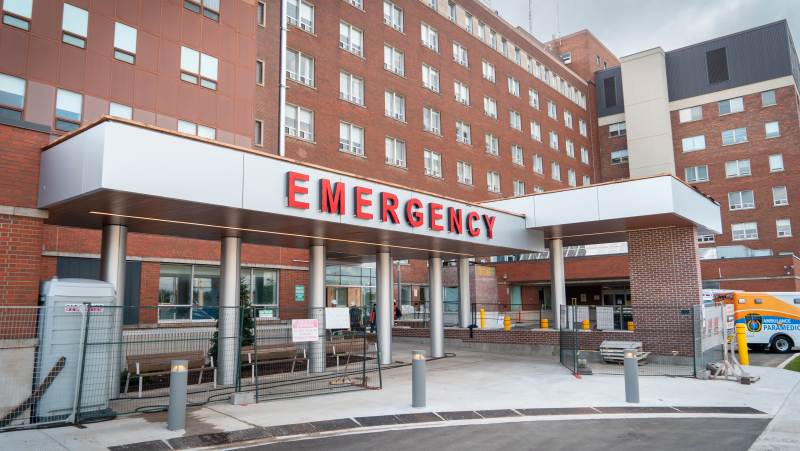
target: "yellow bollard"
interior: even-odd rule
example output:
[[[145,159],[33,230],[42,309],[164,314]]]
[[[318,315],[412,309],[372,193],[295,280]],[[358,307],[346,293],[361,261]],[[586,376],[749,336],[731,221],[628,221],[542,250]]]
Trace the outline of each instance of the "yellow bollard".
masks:
[[[543,319],[542,318],[540,327],[543,329],[548,329],[549,327],[549,323],[548,319]]]
[[[590,329],[590,322],[589,320],[585,320],[581,323],[583,324],[583,329]]]
[[[510,331],[511,327],[510,322],[510,317],[504,317],[504,330],[509,331]]]
[[[482,329],[485,328],[485,316],[484,309],[480,309],[480,324]]]
[[[633,331],[634,329],[634,323],[631,321],[627,323],[627,327],[629,331]]]
[[[737,342],[739,357],[739,363],[742,365],[749,365],[749,357],[746,338],[746,328],[745,324],[740,323],[735,325]]]

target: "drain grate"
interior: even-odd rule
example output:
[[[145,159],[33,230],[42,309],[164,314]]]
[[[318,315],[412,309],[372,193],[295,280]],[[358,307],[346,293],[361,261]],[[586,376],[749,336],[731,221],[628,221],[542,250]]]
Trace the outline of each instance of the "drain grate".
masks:
[[[354,419],[364,427],[378,426],[397,425],[404,423],[394,415],[382,415],[384,416],[361,417],[357,417]]]
[[[173,449],[164,442],[160,440],[153,441],[141,442],[123,445],[113,446],[109,447],[109,451],[170,451]]]
[[[517,411],[526,416],[558,415],[589,415],[596,414],[599,412],[593,408],[585,407],[580,408],[551,408],[529,409],[516,409]]]
[[[408,424],[429,422],[433,422],[442,421],[442,419],[433,413],[417,413],[413,414],[402,414],[394,415],[404,424]]]
[[[251,428],[243,430],[183,437],[168,439],[167,441],[174,450],[181,450],[208,446],[221,445],[243,441],[267,438],[272,436],[262,428]]]
[[[276,437],[306,434],[316,432],[315,428],[308,423],[299,423],[293,424],[265,427],[266,431]]]
[[[766,414],[766,413],[750,407],[673,407],[676,409],[684,413],[707,413],[712,414],[716,413],[727,414]]]
[[[461,420],[482,419],[482,417],[473,411],[457,411],[453,412],[437,412],[438,415],[445,420],[451,421],[454,420]]]
[[[502,409],[498,410],[480,410],[475,412],[484,418],[500,418],[513,417],[520,416],[520,414],[510,409]]]
[[[319,432],[329,431],[333,431],[356,428],[361,427],[360,425],[351,419],[347,418],[345,419],[339,419],[322,421],[312,422],[308,423],[312,426]]]
[[[681,413],[672,407],[666,407],[656,406],[650,407],[644,406],[640,407],[632,406],[630,407],[595,407],[595,409],[600,411],[600,413],[607,414],[624,414],[647,413],[653,414],[666,413]]]

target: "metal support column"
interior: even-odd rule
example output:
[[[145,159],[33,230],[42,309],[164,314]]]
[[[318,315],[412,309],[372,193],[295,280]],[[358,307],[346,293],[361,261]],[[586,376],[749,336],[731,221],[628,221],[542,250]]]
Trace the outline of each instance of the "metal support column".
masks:
[[[377,292],[376,321],[380,358],[380,364],[385,365],[392,363],[392,342],[393,308],[392,302],[393,294],[393,283],[392,279],[393,268],[391,254],[387,252],[378,252],[376,255],[376,288]]]
[[[326,371],[326,343],[324,318],[326,291],[325,279],[326,267],[326,246],[322,245],[311,245],[309,248],[309,294],[308,298],[309,314],[309,318],[318,320],[319,339],[314,342],[309,342],[310,373],[322,373]]]
[[[468,327],[471,323],[471,307],[470,290],[469,267],[469,258],[458,258],[458,323],[459,327],[464,328]]]
[[[103,225],[102,232],[100,267],[100,280],[112,283],[116,291],[116,296],[113,323],[113,341],[117,345],[112,345],[110,358],[111,366],[110,399],[119,399],[120,379],[124,366],[122,359],[122,349],[126,263],[127,235],[127,226],[119,225]]]
[[[239,323],[241,255],[241,237],[223,237],[221,243],[220,274],[220,285],[218,343],[218,367],[219,381],[221,385],[232,385],[236,383],[238,361],[240,324]]]
[[[430,314],[430,338],[431,358],[437,358],[444,357],[444,321],[443,316],[444,312],[443,299],[442,270],[442,257],[429,257],[429,274],[430,300],[429,304]]]
[[[554,326],[558,330],[561,326],[560,309],[562,305],[566,305],[564,263],[563,244],[561,239],[552,239],[549,244],[550,256],[551,280],[551,305],[553,310]]]

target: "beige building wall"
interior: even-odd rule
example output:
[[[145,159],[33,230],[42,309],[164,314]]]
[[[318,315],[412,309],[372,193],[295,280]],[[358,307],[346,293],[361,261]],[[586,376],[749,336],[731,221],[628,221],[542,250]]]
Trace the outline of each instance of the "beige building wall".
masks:
[[[630,177],[634,178],[666,173],[675,174],[675,162],[674,157],[664,51],[660,47],[621,58],[621,66],[627,135]]]

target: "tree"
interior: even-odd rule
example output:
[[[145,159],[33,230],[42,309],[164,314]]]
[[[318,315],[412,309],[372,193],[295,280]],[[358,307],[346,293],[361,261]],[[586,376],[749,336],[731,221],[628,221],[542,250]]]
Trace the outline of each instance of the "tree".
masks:
[[[240,303],[242,315],[240,315],[241,345],[242,347],[253,346],[255,339],[255,323],[250,306],[250,297],[249,286],[245,281],[243,276],[240,280]],[[216,323],[216,330],[212,336],[211,345],[208,352],[208,357],[213,358],[216,365],[218,352],[219,326],[219,314],[218,312]]]

